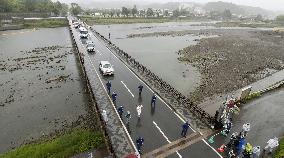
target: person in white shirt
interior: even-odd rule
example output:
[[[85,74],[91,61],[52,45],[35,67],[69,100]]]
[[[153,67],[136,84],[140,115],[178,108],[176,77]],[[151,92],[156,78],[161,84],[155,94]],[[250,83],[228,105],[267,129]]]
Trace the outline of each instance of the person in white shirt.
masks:
[[[143,105],[137,105],[137,109],[136,107],[137,112],[137,116],[140,118],[142,111],[142,109]]]
[[[278,138],[276,137],[272,139],[271,139],[267,142],[267,146],[264,148],[265,152],[268,148],[269,149],[269,153],[271,154],[273,149],[277,147],[278,146],[279,146]]]

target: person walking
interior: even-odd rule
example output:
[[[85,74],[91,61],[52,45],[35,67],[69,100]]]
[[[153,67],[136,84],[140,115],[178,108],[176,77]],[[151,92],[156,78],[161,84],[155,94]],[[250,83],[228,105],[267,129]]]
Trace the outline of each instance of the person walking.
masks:
[[[110,94],[111,84],[111,82],[109,80],[106,84],[107,90],[108,90],[108,94]]]
[[[123,113],[124,111],[124,107],[122,105],[120,106],[119,107],[117,110],[120,117],[122,118]]]
[[[126,119],[127,126],[130,122],[131,116],[130,111],[127,111],[127,114],[125,115]]]
[[[156,102],[156,97],[155,93],[154,93],[151,100],[151,105],[153,108],[153,104],[155,108]]]
[[[143,105],[137,105],[136,111],[137,109],[137,115],[139,119],[142,112],[142,109]]]
[[[248,132],[250,131],[250,123],[245,123],[244,125],[243,123],[242,132],[243,136],[246,137]]]
[[[267,143],[267,145],[264,149],[264,151],[268,151],[266,150],[269,149],[269,154],[271,154],[273,149],[277,147],[278,145],[279,147],[279,142],[277,137],[276,137],[272,139],[270,139]]]
[[[114,92],[112,94],[112,100],[115,105],[116,102],[117,94]]]
[[[102,113],[103,118],[106,123],[108,122],[108,119],[106,110],[103,110]]]
[[[138,137],[136,140],[137,149],[140,155],[141,155],[142,152],[141,151],[142,145],[143,147],[144,139],[142,137]]]
[[[139,95],[140,97],[143,89],[143,85],[141,83],[138,87],[139,91]]]
[[[181,135],[184,137],[186,137],[187,131],[190,125],[188,122],[189,121],[185,122],[182,126],[182,130]]]
[[[260,146],[256,146],[254,147],[253,148],[253,152],[252,150],[253,154],[253,158],[258,158],[260,155]]]

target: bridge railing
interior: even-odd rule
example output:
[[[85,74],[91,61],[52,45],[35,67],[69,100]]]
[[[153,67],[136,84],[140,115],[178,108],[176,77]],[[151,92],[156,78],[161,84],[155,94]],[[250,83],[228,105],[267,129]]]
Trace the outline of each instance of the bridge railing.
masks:
[[[161,88],[169,94],[174,98],[180,103],[187,108],[195,115],[201,120],[208,125],[211,125],[214,119],[213,117],[206,112],[201,108],[195,104],[188,98],[181,93],[165,81],[154,73],[149,69],[147,67],[140,63],[134,58],[129,55],[129,54],[122,50],[114,44],[109,40],[99,33],[92,28],[91,29],[92,31],[104,41],[108,44],[109,48],[110,48],[122,59],[126,62],[133,68],[137,71],[142,75],[146,75],[151,81],[156,83],[155,85],[159,86],[159,88]]]

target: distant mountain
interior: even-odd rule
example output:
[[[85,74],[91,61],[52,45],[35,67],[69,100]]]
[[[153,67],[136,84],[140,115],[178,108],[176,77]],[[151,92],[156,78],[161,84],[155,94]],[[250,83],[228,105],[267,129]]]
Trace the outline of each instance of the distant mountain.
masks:
[[[271,11],[266,10],[258,7],[245,6],[241,5],[236,5],[236,4],[219,1],[220,2],[211,2],[207,3],[202,7],[207,11],[219,11],[221,12],[225,10],[225,9],[229,9],[232,13],[239,15],[247,15],[245,16],[261,14],[262,16],[269,17],[274,15],[275,14]]]

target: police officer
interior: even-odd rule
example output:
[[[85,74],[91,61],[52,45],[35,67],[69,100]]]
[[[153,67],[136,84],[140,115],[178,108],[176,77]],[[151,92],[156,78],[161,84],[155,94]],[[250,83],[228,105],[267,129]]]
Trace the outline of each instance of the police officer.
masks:
[[[141,94],[143,89],[143,85],[141,83],[138,87],[139,91],[139,97]]]
[[[154,106],[155,108],[156,101],[156,97],[155,93],[154,93],[151,100],[151,106],[155,105]]]
[[[111,82],[109,80],[106,84],[107,89],[109,94],[110,94],[111,84]]]
[[[136,143],[139,154],[141,154],[141,147],[143,146],[144,140],[142,137],[138,137],[136,141]]]
[[[122,105],[120,106],[119,107],[117,110],[119,114],[119,115],[122,119],[122,116],[124,111],[124,107]]]

